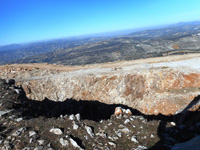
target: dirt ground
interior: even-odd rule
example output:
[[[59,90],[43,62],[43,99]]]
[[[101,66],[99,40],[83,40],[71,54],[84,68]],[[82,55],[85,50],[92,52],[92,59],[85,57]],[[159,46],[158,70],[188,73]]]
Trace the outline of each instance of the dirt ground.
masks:
[[[183,60],[188,59],[199,57],[200,57],[200,54],[186,54],[184,55],[178,55],[162,57],[158,57],[143,59],[127,61],[112,62],[97,64],[88,65],[80,66],[66,66],[62,65],[46,64],[47,63],[41,64],[36,63],[34,64],[18,64],[4,65],[0,65],[0,69],[4,68],[5,66],[12,67],[23,67],[34,68],[36,67],[40,69],[51,69],[59,71],[59,72],[72,71],[83,69],[89,69],[101,67],[102,68],[106,68],[121,67],[125,67],[127,66],[140,64],[147,63],[154,63],[167,62]]]

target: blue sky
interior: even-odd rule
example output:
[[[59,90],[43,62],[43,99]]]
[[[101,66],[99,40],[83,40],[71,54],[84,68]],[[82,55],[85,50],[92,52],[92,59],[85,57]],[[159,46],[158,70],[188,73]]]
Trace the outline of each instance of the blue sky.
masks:
[[[15,43],[19,43],[65,37],[89,34],[121,30],[138,28],[182,22],[200,20],[200,0],[0,0],[0,45],[3,45]]]

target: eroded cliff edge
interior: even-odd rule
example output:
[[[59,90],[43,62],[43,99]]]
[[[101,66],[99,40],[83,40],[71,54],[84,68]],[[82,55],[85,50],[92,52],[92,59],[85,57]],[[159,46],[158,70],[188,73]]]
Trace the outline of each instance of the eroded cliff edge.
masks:
[[[98,100],[98,101],[110,104],[116,103],[117,104],[123,104],[137,109],[143,113],[148,114],[156,114],[161,113],[166,115],[173,114],[178,110],[188,105],[200,92],[200,65],[200,55],[195,54],[191,55],[174,56],[133,61],[91,65],[90,66],[76,67],[59,66],[42,64],[22,65],[1,66],[1,78],[15,78],[17,84],[22,86],[25,91],[28,98],[38,100],[42,100],[46,98],[56,101],[64,101],[71,98],[78,100]]]

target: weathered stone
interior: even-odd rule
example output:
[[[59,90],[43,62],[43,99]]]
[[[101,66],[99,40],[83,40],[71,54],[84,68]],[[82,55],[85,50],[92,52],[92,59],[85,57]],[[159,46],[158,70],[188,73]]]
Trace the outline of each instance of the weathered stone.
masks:
[[[126,124],[130,122],[129,118],[128,120],[127,118],[124,122],[124,124]]]
[[[133,150],[143,150],[147,149],[147,147],[140,145],[135,149]]]
[[[2,117],[2,116],[11,112],[13,111],[11,110],[8,110],[4,111],[0,111],[0,117]]]
[[[74,139],[70,138],[69,137],[70,142],[74,147],[80,149],[78,150],[83,150],[77,143]]]
[[[130,109],[126,109],[125,112],[125,114],[130,115],[132,115],[132,111],[131,113]]]
[[[150,136],[150,138],[154,138],[155,137],[152,133]]]
[[[39,145],[44,145],[45,141],[46,140],[39,140],[37,141]]]
[[[176,123],[175,122],[171,122],[170,123],[172,126],[176,126]]]
[[[21,128],[15,131],[12,135],[13,136],[18,136],[22,134],[26,129],[27,128],[22,127],[24,128]]]
[[[76,114],[75,116],[78,121],[80,121],[80,114]]]
[[[76,130],[79,128],[79,125],[78,125],[74,123],[73,125],[73,129]]]
[[[94,138],[94,134],[91,127],[87,126],[85,126],[85,128],[87,132],[90,136],[90,137]]]
[[[75,116],[73,114],[69,116],[70,121],[71,120],[74,120],[75,118]]]
[[[62,146],[64,146],[64,147],[69,145],[69,143],[67,139],[61,138],[59,139],[61,140],[59,140]]]
[[[17,118],[16,121],[19,122],[23,120],[23,118]]]
[[[132,136],[131,141],[135,142],[133,143],[138,143],[138,142],[135,136]]]
[[[36,135],[38,134],[34,131],[29,131],[29,137],[31,137],[35,135]]]
[[[58,128],[54,128],[54,127],[49,131],[57,135],[59,135],[63,134],[62,130]]]
[[[119,131],[124,133],[127,134],[131,131],[127,128],[122,128],[124,129],[119,129]]]
[[[118,115],[123,113],[123,112],[121,107],[116,107],[115,110],[114,115]]]
[[[115,133],[118,137],[122,137],[122,133],[119,131],[115,131]]]
[[[114,147],[116,147],[116,144],[113,142],[108,142],[108,144]]]

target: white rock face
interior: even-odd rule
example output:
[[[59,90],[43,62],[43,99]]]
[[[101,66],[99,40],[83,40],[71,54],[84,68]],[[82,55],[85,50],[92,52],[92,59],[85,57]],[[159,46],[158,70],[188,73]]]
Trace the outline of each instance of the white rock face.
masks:
[[[87,132],[90,136],[90,137],[94,138],[94,134],[91,127],[87,126],[85,126],[85,128]]]
[[[131,121],[128,119],[126,119],[124,123],[125,124],[129,123]]]
[[[45,140],[44,142],[44,140],[39,140],[37,141],[39,145],[44,145]]]
[[[20,135],[27,129],[25,128],[21,128],[19,129],[12,134],[12,136],[16,136],[15,137]]]
[[[20,94],[21,90],[19,89],[14,89],[17,94]]]
[[[174,122],[170,122],[171,125],[176,126],[176,123]]]
[[[119,131],[115,131],[115,132],[118,137],[122,137],[122,133]]]
[[[74,120],[75,118],[75,116],[73,114],[69,116],[70,121],[71,120]]]
[[[63,134],[62,130],[58,128],[53,128],[49,131],[57,135],[59,135]]]
[[[148,149],[144,146],[139,145],[135,150],[143,150]]]
[[[7,110],[5,111],[0,111],[0,117],[1,117],[6,114],[12,112],[12,110]]]
[[[108,142],[108,144],[114,147],[116,147],[116,144],[113,142]]]
[[[37,134],[35,131],[29,131],[29,137],[31,137]]]
[[[133,137],[132,135],[131,141],[135,143],[139,143],[134,135]]]
[[[80,127],[78,125],[74,123],[73,125],[73,129],[76,130]]]
[[[71,138],[69,139],[71,144],[76,148],[80,150],[85,150],[83,149],[78,145],[76,141]]]
[[[119,129],[119,131],[124,133],[127,134],[131,131],[127,128],[122,128],[124,129]]]
[[[150,136],[150,138],[154,138],[155,137],[152,133]]]
[[[23,118],[17,118],[16,121],[19,122],[23,120]]]
[[[78,121],[80,121],[80,114],[76,114],[75,116]]]
[[[64,139],[65,138],[60,138],[60,140],[59,140],[62,146],[68,146],[69,144],[68,140]]]

